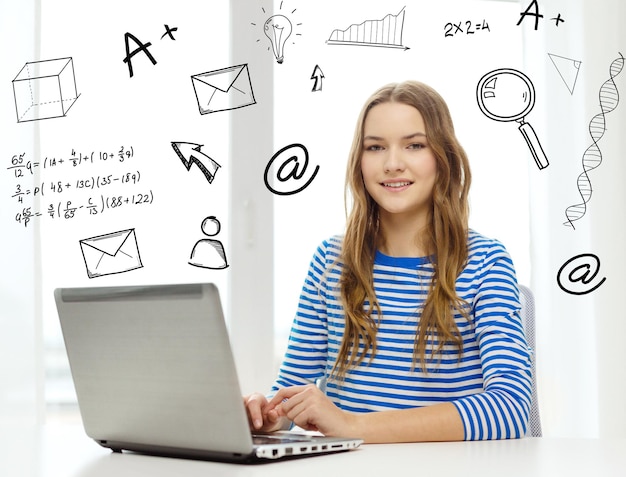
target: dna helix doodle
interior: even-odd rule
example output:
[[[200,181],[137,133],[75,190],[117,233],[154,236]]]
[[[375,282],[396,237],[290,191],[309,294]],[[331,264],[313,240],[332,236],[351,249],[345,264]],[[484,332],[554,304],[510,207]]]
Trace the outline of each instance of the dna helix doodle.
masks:
[[[621,73],[624,65],[624,56],[619,52],[620,57],[614,60],[611,64],[609,70],[610,78],[602,84],[599,93],[600,108],[601,112],[595,115],[591,120],[589,126],[589,131],[593,142],[584,153],[582,161],[583,168],[583,172],[578,176],[577,183],[578,190],[582,199],[582,203],[577,204],[567,207],[565,213],[567,220],[563,225],[570,226],[575,229],[574,223],[585,215],[587,208],[587,203],[590,201],[592,193],[592,186],[588,172],[599,167],[602,161],[602,154],[600,149],[598,143],[603,136],[606,129],[606,115],[615,109],[619,102],[619,93],[614,78]]]

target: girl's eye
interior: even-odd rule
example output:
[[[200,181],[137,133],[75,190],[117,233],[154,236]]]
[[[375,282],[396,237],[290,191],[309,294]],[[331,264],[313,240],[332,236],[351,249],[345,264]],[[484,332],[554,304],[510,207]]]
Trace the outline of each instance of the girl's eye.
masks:
[[[370,145],[365,148],[368,151],[379,151],[383,150],[383,147],[379,145]]]
[[[418,149],[416,150],[422,149],[426,147],[426,145],[421,143],[413,143],[415,144],[410,144],[409,147],[411,149]]]

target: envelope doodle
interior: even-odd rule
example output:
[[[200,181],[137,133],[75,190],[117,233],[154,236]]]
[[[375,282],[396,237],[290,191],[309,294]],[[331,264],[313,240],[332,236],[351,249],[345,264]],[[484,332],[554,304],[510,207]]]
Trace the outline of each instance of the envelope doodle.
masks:
[[[89,278],[125,272],[143,267],[138,248],[134,228],[120,231],[84,239],[79,241],[84,260]]]
[[[192,81],[199,109],[201,115],[222,111],[240,108],[251,105],[256,104],[250,78],[247,64],[243,64],[222,69],[215,70],[191,76]]]

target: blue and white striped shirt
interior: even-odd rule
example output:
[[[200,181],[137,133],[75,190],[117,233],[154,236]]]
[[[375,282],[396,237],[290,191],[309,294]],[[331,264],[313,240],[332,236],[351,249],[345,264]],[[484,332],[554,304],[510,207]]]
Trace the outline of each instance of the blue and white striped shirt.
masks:
[[[453,402],[461,415],[467,440],[518,438],[525,434],[530,412],[531,392],[531,357],[521,322],[519,292],[512,261],[504,246],[471,230],[468,238],[469,252],[468,263],[456,281],[457,294],[470,305],[470,321],[456,313],[455,321],[463,339],[463,349],[460,357],[456,345],[445,345],[441,356],[428,362],[426,374],[412,359],[418,321],[432,278],[433,268],[428,258],[395,258],[377,252],[374,263],[374,288],[383,313],[378,317],[377,346],[374,357],[349,370],[340,386],[332,378],[327,381],[326,392],[336,405],[345,411],[366,412],[426,406],[443,402]],[[314,255],[303,287],[284,359],[272,391],[286,386],[308,384],[328,377],[337,358],[344,331],[344,317],[338,282],[343,267],[339,259],[342,237],[333,237],[320,245]]]

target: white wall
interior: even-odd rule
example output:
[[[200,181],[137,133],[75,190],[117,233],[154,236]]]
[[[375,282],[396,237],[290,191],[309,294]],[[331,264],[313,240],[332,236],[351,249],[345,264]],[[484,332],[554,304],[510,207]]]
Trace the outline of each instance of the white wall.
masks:
[[[512,3],[487,1],[439,2],[341,2],[319,1],[301,3],[293,16],[296,21],[302,21],[302,35],[290,48],[290,55],[282,65],[275,65],[275,149],[297,142],[308,148],[312,165],[321,166],[318,175],[308,188],[296,195],[275,197],[275,264],[276,282],[275,297],[278,357],[282,353],[308,264],[316,247],[329,236],[343,232],[345,214],[343,193],[346,163],[358,114],[363,103],[374,90],[387,83],[413,79],[428,83],[440,92],[449,105],[458,137],[469,155],[473,176],[471,195],[471,226],[484,234],[502,240],[513,256],[521,283],[530,283],[528,193],[528,175],[535,166],[516,125],[492,121],[482,114],[476,102],[476,86],[482,75],[494,69],[505,67],[522,69],[522,30],[516,27],[518,7]],[[368,19],[381,18],[388,13],[398,13],[406,4],[403,38],[407,50],[353,46],[332,46],[325,43],[331,32]],[[449,38],[445,36],[446,24],[454,21],[464,28],[470,19],[472,24],[486,22],[491,29]],[[317,63],[325,74],[322,91],[312,92],[313,82],[310,77]]]
[[[148,5],[116,1],[97,7],[70,0],[40,3],[0,0],[0,40],[3,44],[0,105],[1,149],[1,201],[0,350],[0,417],[42,421],[51,388],[44,384],[44,371],[50,372],[50,347],[63,352],[51,292],[55,286],[84,286],[144,282],[217,281],[222,288],[244,391],[269,387],[275,367],[275,354],[281,352],[311,253],[322,239],[342,231],[344,218],[343,187],[345,163],[357,114],[365,98],[382,83],[414,78],[434,85],[448,101],[460,140],[469,153],[474,175],[471,226],[503,241],[513,256],[521,283],[531,283],[537,297],[537,349],[541,406],[545,435],[574,436],[622,435],[626,414],[620,400],[626,381],[619,355],[626,325],[621,316],[622,269],[625,263],[623,218],[625,166],[623,161],[625,114],[622,104],[607,116],[607,131],[601,142],[604,163],[592,173],[593,195],[587,214],[573,230],[563,226],[565,208],[577,200],[575,187],[583,152],[589,145],[588,121],[599,111],[598,92],[619,52],[626,53],[622,24],[626,18],[625,6],[617,0],[540,0],[542,18],[536,31],[531,17],[515,25],[529,2],[471,1],[292,1],[152,2]],[[143,179],[159,200],[141,213],[121,212],[75,223],[39,218],[26,227],[16,223],[15,179],[7,167],[14,153],[27,152],[34,157],[65,154],[72,148],[100,149],[111,145],[135,145]],[[66,118],[17,124],[11,81],[27,61],[73,56],[80,97]],[[487,119],[476,106],[475,87],[482,74],[501,67],[518,68],[533,78],[538,101],[527,119],[534,127],[551,161],[547,170],[538,171],[516,126]],[[258,104],[237,111],[199,116],[189,75],[248,62]],[[77,240],[112,230],[135,226],[145,262],[144,269],[114,277],[86,278]],[[263,183],[264,168],[274,152],[291,143],[304,143],[319,174],[307,189],[295,195],[275,197]],[[404,39],[407,50],[326,45],[331,30],[399,11],[405,6]],[[592,294],[573,296],[562,291],[555,280],[558,269],[566,260],[582,252],[598,255],[606,282]],[[201,237],[200,222],[207,214],[219,216],[230,267],[222,271],[194,269],[186,264],[190,248]],[[170,141],[196,141],[223,166],[211,187],[172,157]],[[297,31],[280,65],[275,62],[260,28],[268,15],[282,11],[292,18]],[[132,80],[123,61],[125,31],[151,42],[157,65],[138,55]],[[574,94],[565,89],[546,53],[582,59],[582,66]],[[491,30],[445,37],[447,23],[477,23],[487,21]],[[312,92],[315,64],[325,73],[322,91]],[[161,38],[165,23],[178,28],[175,41]],[[51,171],[39,171],[25,186],[49,180]],[[625,87],[625,71],[615,80],[620,93]],[[560,13],[566,20],[557,27],[552,19]]]
[[[538,127],[545,132],[545,145],[552,159],[550,167],[543,173],[531,175],[532,284],[537,298],[538,319],[537,326],[539,390],[544,422],[548,435],[583,436],[623,436],[626,414],[621,398],[626,390],[626,375],[619,356],[626,327],[622,313],[623,271],[626,260],[623,244],[626,233],[623,208],[626,203],[623,186],[626,170],[623,159],[626,142],[622,133],[626,127],[626,110],[621,102],[613,111],[606,114],[606,130],[598,143],[603,161],[588,171],[592,189],[585,215],[574,222],[574,228],[565,225],[567,207],[583,202],[576,183],[583,170],[584,153],[592,143],[589,126],[593,117],[600,112],[600,88],[610,77],[610,66],[626,49],[626,40],[622,26],[626,18],[624,3],[616,0],[593,1],[589,0],[565,1],[540,2],[546,19],[562,14],[566,21],[558,27],[545,19],[537,31],[532,21],[524,26],[525,68],[536,80],[537,91],[543,91],[544,99],[539,106]],[[605,282],[593,292],[577,295],[564,292],[557,282],[558,271],[567,261],[582,254],[588,256],[573,262],[594,272],[596,263],[590,253],[599,259],[598,275],[587,285],[581,282],[568,283],[567,276],[562,277],[566,287],[576,291],[589,290],[606,278]],[[567,89],[549,58],[548,52],[579,61],[579,70],[573,93]],[[614,78],[618,93],[624,96],[626,70]]]

